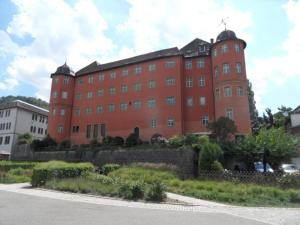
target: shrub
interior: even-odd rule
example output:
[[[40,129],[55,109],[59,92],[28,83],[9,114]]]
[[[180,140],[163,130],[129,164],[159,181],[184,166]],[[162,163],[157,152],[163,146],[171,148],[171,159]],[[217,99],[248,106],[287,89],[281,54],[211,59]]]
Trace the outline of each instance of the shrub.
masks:
[[[211,166],[214,161],[216,160],[220,160],[223,155],[223,152],[219,145],[212,143],[208,143],[204,144],[201,150],[200,155],[199,164],[199,168],[202,170],[211,170]]]
[[[2,171],[6,172],[12,169],[20,168],[25,169],[31,169],[37,165],[39,163],[35,162],[22,162],[6,161],[0,161],[0,171]]]
[[[286,174],[284,175],[278,180],[280,187],[287,189],[290,188],[300,188],[300,176],[295,174]]]
[[[64,140],[60,143],[59,147],[60,145],[60,148],[71,148],[71,141],[67,139],[65,140]]]
[[[137,134],[135,133],[131,133],[126,139],[126,145],[127,147],[131,147],[138,144],[139,143],[139,139]]]
[[[32,141],[32,135],[29,133],[24,133],[24,134],[19,136],[18,139],[18,143],[19,145],[24,144],[30,144]]]
[[[124,139],[122,137],[118,136],[114,137],[112,141],[112,145],[117,146],[123,146],[124,144]]]
[[[51,162],[42,163],[38,164],[33,170],[33,173],[31,183],[33,187],[41,186],[45,184],[48,180],[55,178],[69,178],[74,177],[83,176],[90,172],[94,170],[94,166],[90,163],[68,163],[60,161],[49,161]]]
[[[165,193],[165,189],[164,185],[160,182],[158,181],[156,181],[152,183],[148,185],[147,185],[145,193],[145,200],[150,201],[161,201],[166,197]]]
[[[118,169],[121,167],[119,164],[104,164],[106,165],[102,166],[102,172],[104,175],[108,175],[109,173]]]
[[[185,139],[183,135],[175,135],[169,139],[168,142],[171,147],[177,147],[175,148],[182,147],[184,144],[184,139]]]
[[[143,183],[139,182],[125,182],[121,184],[119,190],[119,196],[124,198],[127,199],[142,199],[144,195],[144,187]]]
[[[54,140],[56,139],[54,139],[49,135],[47,135],[42,141],[42,142],[44,146],[44,147],[53,146],[57,146],[57,142]]]
[[[158,133],[154,133],[156,134],[153,134],[150,140],[151,144],[163,144],[167,142],[167,139],[160,134]]]
[[[18,145],[28,144],[28,140],[24,139],[25,138],[21,138],[19,139],[18,140]]]
[[[93,138],[95,139],[90,140],[89,145],[90,148],[94,148],[98,146],[100,144],[97,138]]]
[[[222,165],[219,161],[215,160],[211,165],[211,170],[214,171],[219,172],[223,172],[224,170],[223,166]]]
[[[43,147],[44,147],[42,142],[38,139],[36,139],[32,141],[31,145],[30,145],[33,150],[36,151]]]
[[[104,144],[102,145],[107,145],[108,146],[112,144],[113,142],[113,137],[109,136],[105,136],[107,137],[104,137],[102,143]]]

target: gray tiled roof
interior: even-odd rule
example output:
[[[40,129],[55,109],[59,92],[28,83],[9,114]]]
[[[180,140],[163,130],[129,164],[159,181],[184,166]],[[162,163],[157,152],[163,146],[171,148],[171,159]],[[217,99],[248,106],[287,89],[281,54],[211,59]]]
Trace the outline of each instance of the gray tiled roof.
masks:
[[[22,108],[33,112],[38,113],[45,116],[48,116],[48,113],[49,111],[45,109],[39,107],[28,103],[20,100],[16,100],[11,102],[5,103],[0,105],[0,110],[12,108],[19,107],[17,108]]]
[[[210,53],[210,48],[211,44],[198,38],[195,39],[186,45],[182,48],[180,50],[185,57],[203,56],[209,55]],[[201,52],[199,51],[199,47],[201,46],[205,46],[205,51]]]
[[[180,55],[181,53],[178,49],[177,47],[172,47],[174,48],[165,49],[145,54],[125,59],[117,61],[104,64],[100,64],[96,61],[92,63],[78,71],[77,71],[75,75],[78,76],[89,73],[100,71],[102,71],[115,68],[122,66],[128,65],[141,62],[158,58]]]

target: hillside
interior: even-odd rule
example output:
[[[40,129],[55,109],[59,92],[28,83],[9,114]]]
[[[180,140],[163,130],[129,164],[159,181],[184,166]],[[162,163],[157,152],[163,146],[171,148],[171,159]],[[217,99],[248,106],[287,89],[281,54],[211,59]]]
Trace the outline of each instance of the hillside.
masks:
[[[32,97],[20,96],[13,96],[9,95],[11,96],[6,96],[0,97],[0,104],[6,103],[9,102],[16,100],[20,100],[28,103],[31,104],[38,106],[42,108],[48,109],[49,107],[49,103],[40,99]]]

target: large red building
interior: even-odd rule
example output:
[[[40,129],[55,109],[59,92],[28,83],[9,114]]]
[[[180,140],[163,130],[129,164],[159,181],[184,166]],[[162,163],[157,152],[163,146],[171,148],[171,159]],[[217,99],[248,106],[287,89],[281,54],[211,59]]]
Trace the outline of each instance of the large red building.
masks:
[[[105,64],[94,62],[75,73],[65,64],[57,68],[56,72],[51,75],[52,81],[48,130],[50,135],[59,142],[68,139],[77,144],[87,143],[94,138],[101,138],[108,135],[127,137],[133,130],[139,128],[140,139],[149,140],[153,134],[158,133],[168,138],[176,134],[194,133],[199,134],[208,134],[207,124],[222,116],[226,116],[234,120],[237,126],[238,134],[247,134],[251,132],[247,89],[248,85],[246,74],[244,51],[246,42],[236,37],[234,31],[226,30],[218,35],[216,41],[207,42],[197,38],[182,48],[171,48],[145,54]]]

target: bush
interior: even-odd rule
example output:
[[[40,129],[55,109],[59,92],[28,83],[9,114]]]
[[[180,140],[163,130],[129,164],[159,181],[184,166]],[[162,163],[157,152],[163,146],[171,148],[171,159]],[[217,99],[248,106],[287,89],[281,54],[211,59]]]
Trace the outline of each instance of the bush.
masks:
[[[48,135],[43,139],[42,138],[43,147],[53,146],[57,146],[57,142],[55,141],[56,140],[50,137],[52,136]]]
[[[32,138],[33,138],[31,134],[29,133],[24,133],[24,134],[19,136],[18,139],[18,145],[25,144],[30,144],[32,142]]]
[[[176,147],[174,148],[182,147],[184,144],[184,139],[185,139],[183,135],[175,135],[169,139],[168,142],[171,147]]]
[[[142,199],[144,195],[144,184],[140,182],[125,182],[121,184],[119,190],[119,196],[124,198],[127,199],[134,199],[134,200],[138,199]]]
[[[0,171],[2,171],[6,172],[12,169],[20,168],[25,169],[31,169],[37,165],[39,163],[35,162],[22,162],[6,161],[0,161]]]
[[[18,145],[28,144],[28,140],[24,139],[25,138],[21,138],[19,139],[18,140]]]
[[[163,144],[167,142],[167,139],[162,136],[161,134],[157,133],[156,133],[152,135],[151,140],[150,139],[151,144]]]
[[[211,170],[214,171],[219,172],[223,172],[224,170],[223,166],[222,165],[219,161],[215,160],[211,165]]]
[[[33,150],[35,151],[39,150],[39,149],[44,147],[42,142],[38,139],[36,139],[32,141],[31,145],[30,145]]]
[[[166,196],[165,192],[165,188],[163,184],[161,182],[157,181],[156,181],[152,183],[148,185],[147,185],[145,193],[145,200],[150,201],[162,201]]]
[[[45,184],[48,180],[55,178],[67,178],[83,176],[90,172],[94,170],[94,166],[90,163],[68,163],[60,161],[49,161],[51,162],[42,163],[38,164],[33,170],[33,173],[31,183],[33,187],[41,186]]]
[[[213,169],[211,167],[213,163],[215,160],[219,160],[222,158],[223,154],[223,152],[219,145],[212,143],[208,143],[204,144],[201,150],[200,155],[199,164],[199,168],[202,170],[209,170]]]
[[[124,144],[124,139],[122,137],[118,136],[114,137],[112,141],[112,145],[117,146],[123,146]]]
[[[278,180],[280,187],[285,189],[292,188],[300,188],[300,176],[295,174],[286,174],[284,175]]]
[[[105,175],[108,175],[109,173],[118,169],[121,167],[119,164],[106,164],[100,169],[102,169],[102,173]]]
[[[71,141],[67,139],[65,140],[64,140],[60,143],[59,147],[60,145],[60,148],[71,148]]]
[[[131,133],[126,139],[126,145],[127,147],[131,147],[137,145],[139,143],[139,139],[137,134],[133,133]]]
[[[113,142],[113,137],[109,136],[105,136],[107,137],[104,137],[102,143],[104,144],[102,145],[107,145],[108,146],[112,144]]]
[[[93,138],[95,139],[90,140],[89,145],[90,148],[94,148],[98,146],[100,144],[97,138]]]

